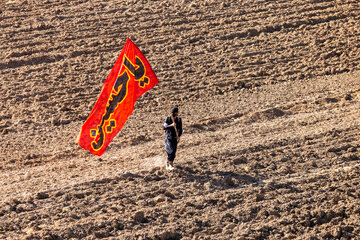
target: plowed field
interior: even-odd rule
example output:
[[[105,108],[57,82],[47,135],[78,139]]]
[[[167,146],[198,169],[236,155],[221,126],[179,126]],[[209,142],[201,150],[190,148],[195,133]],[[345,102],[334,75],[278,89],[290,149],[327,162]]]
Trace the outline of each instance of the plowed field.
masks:
[[[4,0],[0,5],[0,239],[263,239],[358,239],[360,234],[360,145],[359,140],[360,90],[360,3],[356,0],[265,1],[261,0],[227,1],[156,0],[152,1],[64,0]],[[76,145],[76,138],[98,97],[105,80],[128,37],[143,51],[159,79],[160,83],[137,100],[134,111],[121,131],[100,159]],[[184,129],[173,171],[164,170],[165,159],[163,122],[173,106],[178,106]]]

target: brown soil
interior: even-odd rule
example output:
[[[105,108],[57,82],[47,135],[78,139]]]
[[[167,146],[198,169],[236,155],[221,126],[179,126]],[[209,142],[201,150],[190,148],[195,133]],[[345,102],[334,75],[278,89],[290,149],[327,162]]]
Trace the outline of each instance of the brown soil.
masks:
[[[360,76],[360,2],[355,0],[264,1],[260,0],[201,1],[181,0],[146,1],[44,0],[0,1],[0,99],[0,162],[0,239],[314,239],[356,239],[360,234],[360,158],[359,154]],[[129,36],[147,57],[161,82],[138,100],[133,114],[101,158],[91,155],[76,144],[76,137],[99,95],[102,86],[122,47]],[[169,172],[164,169],[165,156],[162,123],[173,105],[179,106],[185,130],[177,154],[175,171]]]

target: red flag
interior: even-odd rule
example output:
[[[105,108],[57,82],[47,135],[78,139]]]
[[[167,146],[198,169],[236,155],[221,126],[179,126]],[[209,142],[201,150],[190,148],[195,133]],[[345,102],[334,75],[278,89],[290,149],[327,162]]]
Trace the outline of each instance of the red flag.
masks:
[[[103,85],[101,93],[97,101],[88,118],[82,127],[78,140],[78,144],[85,149],[96,155],[101,156],[104,152],[109,144],[121,129],[124,125],[128,117],[132,114],[136,99],[151,88],[158,83],[158,79],[144,56],[131,40],[128,38],[115,64]]]

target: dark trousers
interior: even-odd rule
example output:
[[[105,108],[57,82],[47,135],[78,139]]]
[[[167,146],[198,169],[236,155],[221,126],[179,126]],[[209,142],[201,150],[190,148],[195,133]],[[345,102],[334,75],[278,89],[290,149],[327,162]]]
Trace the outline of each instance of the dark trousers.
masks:
[[[168,152],[168,156],[167,161],[169,162],[173,162],[176,156],[176,152],[175,151],[169,154]]]
[[[176,156],[177,145],[177,141],[176,140],[174,141],[166,141],[166,151],[168,155],[167,161],[169,162],[173,162]]]

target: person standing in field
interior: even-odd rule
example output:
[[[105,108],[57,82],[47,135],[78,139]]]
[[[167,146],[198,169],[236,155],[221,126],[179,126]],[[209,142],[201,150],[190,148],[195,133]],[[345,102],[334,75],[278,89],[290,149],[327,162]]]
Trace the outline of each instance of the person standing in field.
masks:
[[[167,156],[166,169],[168,170],[172,170],[175,168],[174,167],[173,163],[176,156],[177,146],[180,141],[180,138],[182,134],[182,121],[180,117],[178,116],[179,112],[177,107],[173,107],[171,111],[171,115],[166,118],[164,124],[163,128],[165,131],[165,149],[167,153],[168,157]]]

